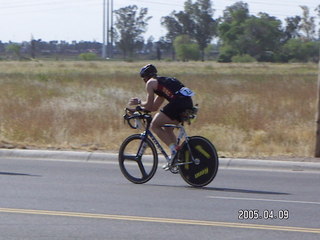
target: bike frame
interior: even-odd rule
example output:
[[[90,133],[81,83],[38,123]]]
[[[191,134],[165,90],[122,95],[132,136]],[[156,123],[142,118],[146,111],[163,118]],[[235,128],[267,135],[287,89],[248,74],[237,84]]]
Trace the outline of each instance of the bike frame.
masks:
[[[146,129],[141,135],[143,136],[141,144],[138,151],[138,155],[140,158],[140,154],[142,156],[144,148],[143,143],[146,138],[150,137],[150,138],[157,148],[162,154],[166,159],[168,161],[170,161],[169,155],[165,152],[164,148],[162,147],[160,143],[154,135],[149,128],[149,126],[148,125]],[[177,145],[179,145],[182,139],[185,139],[187,145],[190,152],[191,152],[190,146],[189,146],[188,142],[189,138],[185,130],[183,125],[167,124],[165,124],[164,127],[170,127],[179,129],[178,135],[177,138]],[[194,159],[191,153],[191,159],[193,163],[194,161]],[[187,164],[189,163],[184,163]]]

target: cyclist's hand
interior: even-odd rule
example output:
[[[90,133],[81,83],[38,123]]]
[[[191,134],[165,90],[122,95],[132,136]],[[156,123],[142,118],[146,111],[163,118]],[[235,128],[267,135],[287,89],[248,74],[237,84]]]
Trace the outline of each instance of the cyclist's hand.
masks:
[[[125,110],[131,114],[133,114],[136,110],[136,108],[126,108]]]
[[[138,98],[131,98],[129,101],[129,105],[137,105],[141,103],[141,100]]]

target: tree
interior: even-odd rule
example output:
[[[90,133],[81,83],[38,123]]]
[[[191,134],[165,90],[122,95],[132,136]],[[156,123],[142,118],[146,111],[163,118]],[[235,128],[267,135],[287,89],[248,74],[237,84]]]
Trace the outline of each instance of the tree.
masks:
[[[205,49],[211,41],[216,34],[217,25],[217,21],[213,20],[213,15],[214,11],[212,7],[211,0],[198,0],[194,3],[190,0],[185,1],[184,11],[178,12],[174,11],[168,16],[162,18],[162,25],[166,27],[168,31],[167,38],[173,42],[176,37],[180,35],[188,35],[197,42],[200,49],[201,55],[201,59],[204,60],[204,53]]]
[[[4,42],[3,44],[1,40],[0,43],[0,55],[5,52],[5,45]],[[1,56],[0,59],[1,61]]]
[[[301,17],[299,16],[295,16],[293,17],[288,17],[285,19],[286,23],[285,32],[285,41],[286,41],[293,38],[299,38],[300,36],[299,30],[299,26],[301,21]]]
[[[160,60],[161,60],[163,52],[164,53],[172,53],[174,52],[173,49],[172,43],[166,38],[165,37],[161,37],[156,44],[157,46],[157,59]]]
[[[242,42],[239,38],[240,35],[243,35],[244,31],[243,23],[250,18],[248,4],[243,2],[236,2],[236,3],[226,8],[223,13],[223,17],[220,20],[220,24],[218,28],[221,44],[220,52],[218,61],[223,62],[231,62],[232,57],[235,55],[242,55],[246,53],[242,50]]]
[[[320,39],[320,3],[315,10],[317,13],[318,18],[319,16],[318,30],[318,39]]]
[[[190,0],[185,4],[185,9],[186,13],[190,15],[193,22],[193,28],[190,32],[191,37],[195,39],[199,46],[201,54],[202,61],[204,61],[205,49],[211,41],[216,34],[217,26],[217,22],[213,18],[214,11],[210,0],[199,0],[193,4]]]
[[[35,40],[33,36],[31,37],[30,46],[30,50],[31,58],[35,59],[36,57],[37,50],[38,46],[41,46],[41,43],[42,39]]]
[[[224,10],[224,15],[222,19],[222,22],[219,27],[220,37],[222,42],[222,46],[218,60],[222,62],[230,62],[233,56],[238,55],[243,55],[248,54],[260,61],[274,61],[274,52],[280,49],[281,39],[283,39],[283,34],[281,25],[281,21],[264,13],[259,13],[258,16],[249,15],[248,5],[242,2],[238,2]]]
[[[147,39],[147,42],[144,47],[144,51],[147,53],[152,53],[154,48],[154,38],[155,37],[151,36]]]
[[[173,43],[174,39],[178,36],[182,34],[183,34],[183,28],[182,24],[178,21],[178,13],[175,11],[174,11],[168,16],[162,17],[161,20],[161,25],[162,25],[166,28],[167,28],[168,33],[166,35],[166,39],[167,39]]]
[[[226,7],[226,10],[223,11],[223,19],[224,23],[231,23],[235,22],[240,24],[246,20],[248,17],[249,19],[249,9],[248,4],[241,1],[239,1],[230,6]]]
[[[161,25],[162,25],[166,28],[168,32],[165,37],[164,41],[169,42],[172,46],[174,42],[175,39],[180,35],[187,34],[186,26],[189,25],[184,20],[188,21],[186,17],[182,11],[178,12],[174,11],[168,16],[164,17],[162,17],[161,21]],[[175,52],[173,47],[171,47],[172,53],[172,59],[175,59]]]
[[[282,60],[287,61],[296,61],[301,62],[316,61],[316,59],[318,59],[319,50],[319,46],[320,45],[315,42],[311,41],[304,41],[301,39],[290,39],[283,45],[281,53],[282,55]]]
[[[306,6],[300,6],[303,11],[303,15],[301,20],[300,29],[304,35],[305,40],[309,41],[315,39],[315,31],[316,33],[315,26],[315,17],[310,16],[310,11],[308,7]]]
[[[147,17],[148,12],[147,8],[141,8],[138,13],[138,8],[135,4],[131,6],[128,6],[115,11],[116,18],[115,25],[117,30],[119,34],[120,39],[118,43],[119,48],[121,49],[125,59],[128,55],[132,57],[135,49],[141,45],[141,40],[143,43],[143,37],[141,36],[146,30],[148,24],[147,22],[153,17]]]
[[[281,21],[274,17],[270,17],[267,13],[260,13],[258,17],[253,16],[246,20],[243,25],[244,30],[243,35],[239,37],[239,43],[241,43],[243,50],[242,54],[248,54],[254,57],[259,61],[273,61],[273,54],[279,50],[281,45],[281,40],[283,37],[283,33],[281,27]]]
[[[31,47],[31,56],[34,60],[36,56],[36,40],[34,40],[33,36],[30,43]]]
[[[6,46],[6,52],[10,54],[13,54],[16,58],[20,60],[21,58],[20,49],[21,51],[21,45],[14,43],[10,43],[10,44]]]
[[[179,60],[185,61],[192,60],[199,60],[200,55],[199,54],[199,45],[198,47],[197,43],[193,42],[188,35],[180,35],[175,39],[174,44],[175,51]]]

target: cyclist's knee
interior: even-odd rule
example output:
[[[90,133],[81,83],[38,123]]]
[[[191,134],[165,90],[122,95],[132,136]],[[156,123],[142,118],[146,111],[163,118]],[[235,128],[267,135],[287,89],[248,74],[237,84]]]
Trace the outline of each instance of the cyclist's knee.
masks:
[[[157,130],[158,130],[162,127],[160,125],[157,121],[153,120],[155,121],[152,121],[150,127],[153,132],[157,132]]]
[[[162,123],[161,117],[159,112],[158,114],[156,114],[152,121],[150,126],[153,131],[161,128],[163,124]]]

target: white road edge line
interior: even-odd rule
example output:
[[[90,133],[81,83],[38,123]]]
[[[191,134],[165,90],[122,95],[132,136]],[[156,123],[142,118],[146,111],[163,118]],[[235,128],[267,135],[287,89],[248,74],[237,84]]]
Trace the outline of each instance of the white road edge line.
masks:
[[[300,204],[311,204],[320,205],[320,202],[316,202],[300,201],[285,200],[267,199],[250,198],[246,198],[228,197],[212,196],[208,196],[208,198],[215,199],[235,200],[253,201],[258,201],[275,202],[293,203]]]

